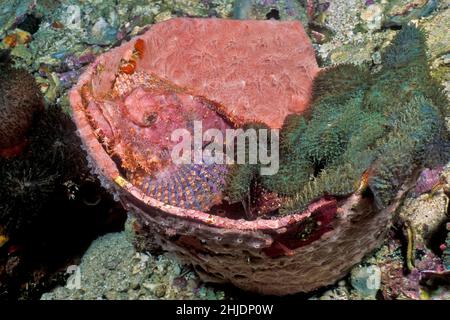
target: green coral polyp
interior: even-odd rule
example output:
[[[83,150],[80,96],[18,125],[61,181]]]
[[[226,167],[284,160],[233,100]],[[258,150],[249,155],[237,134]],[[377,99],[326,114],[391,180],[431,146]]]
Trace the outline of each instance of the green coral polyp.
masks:
[[[397,68],[401,68],[409,65],[410,66],[417,64],[422,66],[427,64],[426,57],[425,36],[423,32],[415,27],[407,25],[405,25],[395,38],[390,45],[385,51],[382,58],[384,69]]]
[[[434,140],[434,136],[440,133],[439,128],[443,126],[437,108],[429,101],[422,97],[418,97],[413,99],[404,106],[404,110],[391,119],[390,124],[392,128],[391,132],[384,139],[382,146],[378,149],[378,158],[375,164],[375,173],[371,178],[369,184],[374,194],[379,206],[386,206],[389,202],[392,196],[400,187],[403,181],[429,157],[433,157],[433,155],[426,152],[429,147],[428,142]]]
[[[288,198],[279,210],[280,214],[288,214],[301,211],[312,201],[326,195],[344,196],[356,191],[359,186],[363,174],[369,172],[368,185],[379,208],[386,207],[406,180],[422,167],[440,163],[448,154],[448,135],[443,120],[448,104],[440,86],[432,80],[429,74],[423,32],[414,27],[405,25],[382,56],[384,66],[378,73],[372,74],[364,68],[350,65],[336,66],[321,72],[315,80],[311,110],[307,116],[293,115],[287,117],[280,133],[280,167],[277,175],[260,177],[263,187]]]
[[[245,156],[246,160],[245,164],[234,164],[230,169],[230,173],[227,177],[225,194],[227,199],[230,203],[235,203],[241,201],[245,196],[249,194],[251,185],[257,175],[260,168],[258,164],[248,164],[249,154],[249,139],[246,139],[245,142]],[[260,123],[250,123],[244,126],[243,130],[253,129],[256,131],[256,135],[259,140],[259,134],[258,130],[263,129],[267,130],[269,128],[265,125]],[[270,136],[267,137],[270,139]],[[234,159],[235,161],[238,159]]]
[[[334,66],[320,72],[314,80],[313,87],[312,100],[315,104],[320,101],[329,101],[335,104],[337,100],[344,101],[351,96],[356,91],[367,88],[370,76],[366,67],[362,66],[358,66],[351,64],[343,64],[341,65]]]

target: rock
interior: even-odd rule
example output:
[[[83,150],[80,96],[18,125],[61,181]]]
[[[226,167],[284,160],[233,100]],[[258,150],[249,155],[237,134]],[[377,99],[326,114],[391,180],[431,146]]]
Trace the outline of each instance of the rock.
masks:
[[[386,20],[384,24],[385,27],[389,27],[398,26],[405,24],[414,19],[418,19],[429,16],[432,13],[438,8],[439,0],[396,0],[391,2],[387,5],[386,12]]]
[[[446,211],[448,201],[445,195],[441,191],[432,196],[426,193],[416,198],[407,198],[404,203],[399,212],[400,220],[409,222],[414,231],[415,239],[418,243],[427,243],[433,235],[447,218]]]
[[[155,288],[154,293],[157,298],[163,298],[165,296],[166,292],[166,286],[164,285],[159,285]]]
[[[353,30],[357,24],[361,22],[361,17],[360,19],[359,14],[365,7],[363,1],[349,0],[344,1],[329,1],[329,7],[326,12],[325,26],[329,28],[335,32],[335,38],[334,36],[335,45],[339,46],[340,41],[346,43],[352,41],[355,35]]]
[[[425,20],[421,23],[421,27],[423,28],[427,35],[426,39],[429,53],[432,60],[443,55],[450,52],[450,41],[448,41],[448,33],[442,30],[450,30],[450,9],[446,9],[441,11],[430,19]]]
[[[100,17],[96,23],[94,25],[91,30],[91,35],[92,37],[91,42],[94,44],[104,45],[108,45],[114,43],[117,39],[117,29],[113,28],[103,17]]]
[[[233,18],[238,19],[263,20],[267,19],[284,20],[300,20],[306,28],[308,24],[308,20],[305,9],[302,6],[299,1],[291,0],[271,0],[267,1],[255,0],[239,0],[234,2]]]
[[[361,19],[366,23],[367,27],[368,30],[372,31],[381,29],[382,24],[384,19],[383,10],[381,6],[377,4],[372,4],[374,5],[371,5],[365,10],[361,13]]]
[[[377,51],[372,54],[372,60],[375,65],[379,65],[383,62],[382,61],[381,55],[379,51]]]
[[[310,299],[314,300],[318,300],[316,299],[323,300],[349,300],[350,298],[350,294],[345,281],[340,281],[337,286],[324,292],[320,297],[313,297]]]
[[[155,16],[155,21],[156,23],[171,19],[173,17],[171,11],[164,11]]]
[[[118,293],[114,291],[109,291],[104,294],[104,295],[107,300],[118,300]]]
[[[359,64],[366,63],[370,64],[380,62],[377,57],[390,42],[397,32],[390,30],[385,32],[376,32],[367,37],[367,33],[358,33],[353,42],[338,45],[330,43],[327,43],[321,46],[319,50],[319,55],[323,57],[330,65],[346,63]],[[331,48],[328,47],[329,44]]]
[[[66,9],[66,13],[63,20],[62,19],[62,23],[66,28],[71,29],[79,29],[82,27],[81,24],[81,10],[79,6],[75,5],[69,5]]]
[[[90,299],[106,299],[110,300],[139,299],[223,299],[223,292],[208,288],[198,282],[198,278],[194,273],[184,271],[182,276],[180,276],[180,269],[187,269],[165,255],[157,256],[136,252],[128,232],[113,233],[103,236],[94,241],[83,257],[80,264],[69,279],[66,287],[59,287],[41,297],[44,300],[75,299],[79,300]],[[172,283],[177,277],[183,277],[187,285],[174,287]]]
[[[81,274],[80,269],[79,267],[75,265],[72,265],[68,267],[66,273],[71,274],[67,281],[65,288],[72,290],[74,289],[78,289],[80,288],[81,280]]]
[[[365,298],[369,298],[374,299],[381,285],[381,271],[379,267],[375,265],[369,265],[371,266],[363,267],[359,266],[354,268],[351,272],[351,284],[355,290],[357,290],[360,295]]]
[[[23,20],[27,14],[31,12],[32,8],[33,0],[11,0],[7,1],[2,1],[0,4],[0,38],[4,36],[5,32],[10,29],[17,25],[17,22]]]

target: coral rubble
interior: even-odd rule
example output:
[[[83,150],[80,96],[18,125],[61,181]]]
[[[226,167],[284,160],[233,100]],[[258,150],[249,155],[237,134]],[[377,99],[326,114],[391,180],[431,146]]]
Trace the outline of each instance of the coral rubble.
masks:
[[[42,300],[99,300],[125,300],[136,299],[140,300],[161,299],[224,299],[224,293],[201,284],[198,278],[190,268],[179,264],[167,255],[156,256],[146,253],[137,252],[134,247],[126,232],[107,234],[94,241],[83,257],[79,266],[72,266],[75,271],[68,280],[66,286],[57,288],[41,297]]]

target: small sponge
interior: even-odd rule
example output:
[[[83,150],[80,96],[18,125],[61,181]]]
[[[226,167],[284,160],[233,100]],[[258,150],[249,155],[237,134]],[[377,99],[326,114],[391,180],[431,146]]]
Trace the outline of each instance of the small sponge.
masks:
[[[35,82],[35,79],[26,71],[22,69],[16,69],[10,65],[9,61],[6,61],[5,54],[1,54],[3,61],[0,61],[0,137],[0,156],[7,157],[14,155],[20,152],[20,146],[23,146],[26,139],[26,135],[32,124],[35,113],[44,110],[44,101],[40,91]]]

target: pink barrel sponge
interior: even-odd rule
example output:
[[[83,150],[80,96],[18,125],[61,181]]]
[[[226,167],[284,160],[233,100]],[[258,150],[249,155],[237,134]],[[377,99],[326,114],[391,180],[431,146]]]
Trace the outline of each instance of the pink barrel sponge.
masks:
[[[142,67],[172,81],[179,86],[191,88],[196,94],[205,96],[223,105],[232,117],[242,123],[250,121],[263,122],[275,128],[280,128],[286,115],[291,113],[304,111],[308,106],[312,85],[312,81],[319,70],[316,61],[313,48],[300,22],[254,21],[245,21],[210,19],[174,19],[156,25],[143,37],[148,57],[142,61]]]
[[[194,121],[201,121],[203,130],[214,129],[224,132],[227,128],[238,127],[248,123],[264,123],[273,128],[280,128],[287,114],[304,112],[308,107],[313,79],[319,69],[316,63],[311,43],[299,22],[243,21],[212,19],[188,19],[183,18],[166,21],[152,26],[146,33],[98,58],[93,67],[94,76],[90,79],[81,78],[79,91],[86,107],[87,115],[95,134],[105,149],[121,167],[127,179],[146,193],[170,204],[207,211],[214,205],[219,205],[222,199],[223,180],[228,169],[224,166],[189,166],[182,169],[171,167],[171,153],[176,143],[170,140],[172,133],[178,128],[187,128],[192,132]],[[78,97],[71,96],[73,104]]]
[[[223,106],[238,125],[249,122],[263,122],[274,128],[280,128],[286,115],[294,112],[299,113],[307,109],[310,99],[313,79],[319,70],[312,45],[300,22],[296,21],[283,22],[275,21],[247,21],[212,19],[199,19],[177,18],[153,25],[150,30],[138,38],[143,40],[140,50],[143,54],[143,59],[136,59],[135,65],[123,70],[132,71],[134,66],[137,70],[145,70],[171,82],[180,87],[188,88],[191,94],[205,97]],[[114,58],[119,56],[124,60],[128,60],[132,55],[132,48],[137,39],[109,52],[109,61],[104,61],[104,73],[112,79],[121,60]],[[111,82],[107,85],[102,91],[110,89]]]
[[[146,233],[156,244],[173,253],[184,262],[192,264],[204,280],[231,283],[243,289],[261,293],[281,295],[309,291],[334,282],[345,275],[370,250],[380,244],[392,214],[406,189],[401,191],[389,207],[378,212],[362,194],[355,193],[346,198],[322,197],[310,203],[305,210],[286,216],[252,220],[235,219],[203,209],[216,203],[214,188],[220,187],[226,167],[189,168],[186,175],[165,162],[165,149],[172,146],[164,138],[177,126],[189,126],[190,121],[203,118],[205,126],[223,130],[250,122],[262,122],[273,128],[279,128],[287,114],[308,112],[313,80],[319,70],[311,44],[299,22],[261,21],[240,21],[213,19],[191,19],[179,18],[153,25],[146,33],[98,57],[82,76],[69,94],[73,116],[93,170],[108,190],[139,218]],[[177,181],[183,179],[189,187],[200,182],[198,176],[204,174],[204,184],[186,193],[185,206],[176,204],[181,193],[173,193],[184,184],[173,185],[172,172]],[[299,237],[310,225],[312,220],[321,224],[314,235],[306,239]],[[204,190],[198,208],[189,196]],[[278,202],[267,195],[271,207]],[[168,176],[171,180],[161,180]]]

